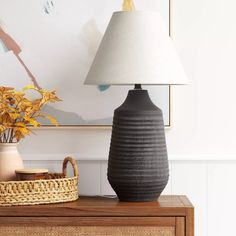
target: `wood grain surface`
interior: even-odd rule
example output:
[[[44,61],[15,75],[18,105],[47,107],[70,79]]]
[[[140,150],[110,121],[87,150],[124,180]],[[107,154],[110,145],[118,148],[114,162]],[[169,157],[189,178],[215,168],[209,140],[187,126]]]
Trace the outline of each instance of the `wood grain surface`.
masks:
[[[174,196],[160,196],[159,201],[153,202],[119,202],[118,199],[113,199],[102,197],[80,197],[77,201],[68,203],[52,204],[46,205],[26,206],[22,206],[0,207],[0,216],[34,216],[38,217],[43,216],[86,216],[177,216],[186,216],[186,208],[194,208],[185,196]]]
[[[157,202],[120,202],[116,199],[100,197],[80,197],[76,202],[33,206],[22,206],[0,207],[0,235],[12,236],[15,235],[27,235],[38,235],[37,232],[43,232],[40,235],[50,236],[59,235],[67,235],[67,231],[70,232],[69,235],[87,236],[114,235],[120,236],[127,235],[133,235],[137,236],[141,235],[156,236],[194,236],[194,208],[186,196],[173,196],[161,196]]]

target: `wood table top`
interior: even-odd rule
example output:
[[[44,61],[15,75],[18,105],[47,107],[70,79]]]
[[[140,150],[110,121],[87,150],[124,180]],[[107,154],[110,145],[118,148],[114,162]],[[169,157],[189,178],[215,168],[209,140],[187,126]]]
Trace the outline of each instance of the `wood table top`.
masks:
[[[44,205],[24,206],[18,206],[0,207],[0,217],[19,216],[35,216],[39,217],[52,216],[64,217],[69,216],[166,216],[177,215],[181,216],[185,216],[186,212],[189,208],[193,208],[193,206],[186,196],[176,195],[161,195],[158,201],[152,202],[119,202],[118,198],[94,197],[85,197],[81,196],[77,201],[67,203],[53,204]]]

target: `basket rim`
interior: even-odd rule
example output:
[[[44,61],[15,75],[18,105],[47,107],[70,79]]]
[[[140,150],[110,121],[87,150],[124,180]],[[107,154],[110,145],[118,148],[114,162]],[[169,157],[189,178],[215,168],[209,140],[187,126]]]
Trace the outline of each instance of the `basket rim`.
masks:
[[[53,179],[49,179],[33,180],[27,180],[15,181],[17,180],[9,181],[0,181],[0,185],[5,184],[13,184],[28,183],[36,183],[45,182],[56,181],[54,180],[60,181],[69,180],[78,179],[78,176],[73,176],[73,177],[57,178]]]

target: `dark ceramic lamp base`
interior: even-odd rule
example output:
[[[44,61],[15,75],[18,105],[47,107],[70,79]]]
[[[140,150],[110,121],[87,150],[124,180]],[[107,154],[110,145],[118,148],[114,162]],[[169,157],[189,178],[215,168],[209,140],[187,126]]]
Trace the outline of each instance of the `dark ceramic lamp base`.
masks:
[[[112,187],[116,193],[120,201],[156,201],[168,182],[169,172],[165,136],[162,111],[152,103],[148,94],[147,90],[143,90],[138,86],[135,87],[140,89],[130,90],[124,103],[115,110],[114,114],[110,149],[108,165],[108,179]]]

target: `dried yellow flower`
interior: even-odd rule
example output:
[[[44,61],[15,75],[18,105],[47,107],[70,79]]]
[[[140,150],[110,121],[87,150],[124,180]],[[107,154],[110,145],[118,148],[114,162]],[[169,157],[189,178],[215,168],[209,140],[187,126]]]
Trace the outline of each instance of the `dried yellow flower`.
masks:
[[[18,142],[27,135],[28,135],[32,132],[31,127],[38,127],[42,124],[36,119],[41,118],[47,119],[54,125],[58,125],[58,124],[55,118],[49,115],[41,113],[43,106],[49,103],[53,103],[61,101],[56,95],[55,91],[50,91],[39,89],[32,85],[29,85],[22,90],[24,91],[17,91],[13,88],[5,87],[0,87],[0,143],[7,143]],[[41,97],[37,99],[28,99],[25,92],[28,90],[35,90]]]

